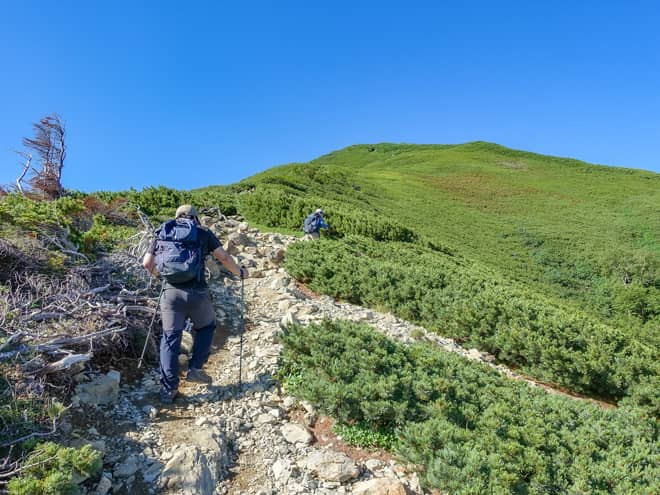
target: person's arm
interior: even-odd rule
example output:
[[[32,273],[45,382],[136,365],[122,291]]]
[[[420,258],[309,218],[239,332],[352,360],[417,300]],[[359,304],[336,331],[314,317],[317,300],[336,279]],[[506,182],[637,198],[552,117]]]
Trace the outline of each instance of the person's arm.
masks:
[[[154,276],[158,276],[158,273],[155,267],[155,255],[152,248],[145,253],[142,263],[142,266]]]
[[[249,274],[247,269],[244,267],[240,267],[226,251],[220,246],[213,250],[212,254],[224,267],[237,276],[244,278],[248,278]]]

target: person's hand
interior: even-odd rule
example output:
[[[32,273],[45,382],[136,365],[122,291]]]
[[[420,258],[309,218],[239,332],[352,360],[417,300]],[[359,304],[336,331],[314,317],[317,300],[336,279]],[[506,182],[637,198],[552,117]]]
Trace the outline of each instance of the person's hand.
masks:
[[[249,277],[249,273],[246,267],[242,266],[240,268],[240,277],[241,279],[245,279]]]

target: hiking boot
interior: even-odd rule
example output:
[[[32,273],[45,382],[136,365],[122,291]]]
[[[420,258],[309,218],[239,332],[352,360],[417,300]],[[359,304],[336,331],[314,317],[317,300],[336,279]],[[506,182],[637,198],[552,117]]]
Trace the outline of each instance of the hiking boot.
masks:
[[[200,369],[190,368],[187,373],[186,380],[190,382],[208,384],[212,384],[212,379],[210,376]]]
[[[169,390],[161,389],[160,392],[160,397],[161,403],[166,404],[172,404],[177,396],[179,391],[175,390]]]

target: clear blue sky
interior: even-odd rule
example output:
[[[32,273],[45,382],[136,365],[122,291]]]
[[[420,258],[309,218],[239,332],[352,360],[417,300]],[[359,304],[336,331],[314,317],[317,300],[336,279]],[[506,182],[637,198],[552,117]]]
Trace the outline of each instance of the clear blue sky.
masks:
[[[484,140],[519,149],[580,159],[595,163],[660,171],[660,1],[417,1],[245,2],[5,1],[0,8],[0,183],[12,183],[20,172],[19,157],[11,151],[21,148],[21,138],[32,135],[31,125],[47,113],[58,112],[67,124],[69,153],[62,176],[65,187],[87,191],[138,188],[160,184],[183,189],[234,182],[275,165],[311,159],[351,144],[384,142],[449,143]]]

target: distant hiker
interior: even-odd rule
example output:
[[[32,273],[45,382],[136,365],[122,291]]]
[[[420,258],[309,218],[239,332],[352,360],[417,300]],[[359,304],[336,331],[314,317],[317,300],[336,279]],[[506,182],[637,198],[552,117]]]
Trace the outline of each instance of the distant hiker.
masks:
[[[305,234],[302,240],[318,240],[320,237],[320,228],[329,228],[329,225],[325,221],[323,217],[323,210],[320,208],[318,208],[305,219],[303,226],[303,231]]]
[[[194,342],[186,381],[211,384],[212,378],[201,370],[208,359],[216,325],[215,312],[204,276],[204,259],[210,252],[227,270],[245,279],[249,275],[246,269],[238,266],[229,254],[224,250],[215,234],[200,224],[196,209],[190,205],[182,205],[176,210],[175,219],[164,222],[156,232],[156,238],[144,256],[142,265],[153,274],[155,269],[163,278],[163,291],[160,298],[160,305],[163,330],[160,348],[161,401],[165,403],[172,403],[177,394],[179,382],[179,367],[178,358],[186,317],[192,320]]]

